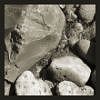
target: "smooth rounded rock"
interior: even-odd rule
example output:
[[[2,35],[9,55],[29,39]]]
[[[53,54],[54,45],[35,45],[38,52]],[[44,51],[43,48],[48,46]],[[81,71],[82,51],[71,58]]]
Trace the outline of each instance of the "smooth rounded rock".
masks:
[[[84,4],[86,5],[81,5],[79,11],[79,13],[84,22],[88,23],[92,21],[95,15],[96,11],[96,5],[92,4],[94,5]]]
[[[63,80],[67,80],[72,81],[78,85],[80,86],[84,86],[88,80],[90,76],[91,72],[90,68],[83,62],[80,58],[71,56],[64,56],[64,57],[52,59],[54,60],[52,61],[50,67],[48,67],[48,76],[50,73],[50,77],[51,76],[53,81],[59,81],[61,82]]]
[[[43,80],[39,79],[40,80],[35,79],[34,74],[33,76],[32,72],[28,71],[26,71],[22,73],[20,77],[19,75],[19,77],[16,81],[15,86],[17,96],[18,95],[52,95],[51,91],[48,85],[49,84],[46,84]]]

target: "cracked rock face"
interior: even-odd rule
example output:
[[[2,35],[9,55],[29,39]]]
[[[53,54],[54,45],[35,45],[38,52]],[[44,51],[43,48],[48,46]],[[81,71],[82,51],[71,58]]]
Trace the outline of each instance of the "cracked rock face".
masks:
[[[48,66],[49,73],[52,77],[52,80],[60,81],[61,82],[63,80],[67,80],[72,81],[78,85],[81,86],[85,85],[88,80],[90,76],[91,72],[90,68],[85,64],[83,62],[80,58],[75,57],[71,56],[63,56],[65,57],[57,58],[53,59],[52,63],[51,64],[49,68]]]
[[[10,63],[6,66],[5,67],[6,74],[5,77],[8,80],[12,82],[16,81],[15,80],[23,71],[28,69],[39,60],[49,51],[55,48],[59,42],[59,41],[61,38],[62,32],[64,28],[65,22],[65,18],[63,13],[60,8],[56,5],[5,5],[5,40],[6,48],[8,55],[7,55]],[[9,69],[8,67],[9,65]]]
[[[16,81],[15,86],[16,94],[19,95],[52,95],[52,93],[47,83],[46,84],[43,80],[39,79],[40,80],[36,79],[35,80],[34,74],[33,76],[32,72],[28,71],[25,71],[25,73],[24,71]]]

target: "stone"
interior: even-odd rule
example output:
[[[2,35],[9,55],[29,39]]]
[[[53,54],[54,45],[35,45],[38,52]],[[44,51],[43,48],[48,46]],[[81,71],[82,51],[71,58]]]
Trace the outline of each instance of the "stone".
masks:
[[[16,95],[20,96],[21,95],[26,95],[24,96],[29,95],[31,96],[34,95],[32,96],[37,95],[45,95],[43,96],[48,95],[52,95],[51,91],[48,85],[49,84],[46,84],[43,80],[39,79],[36,79],[32,72],[28,71],[24,71],[19,77],[16,81],[15,85]]]
[[[54,86],[54,85],[51,81],[47,80],[43,81],[46,82],[48,85],[51,90]]]
[[[81,92],[81,96],[93,96],[94,94],[94,89],[92,87],[85,85],[87,86],[81,87],[80,88]]]
[[[5,96],[9,96],[11,85],[11,84],[6,81],[4,81],[4,94]]]
[[[84,86],[88,80],[90,76],[91,72],[90,68],[79,58],[78,57],[68,56],[67,55],[59,58],[52,59],[54,60],[52,61],[50,66],[48,68],[48,75],[52,77],[52,79],[50,80],[54,81],[58,81],[60,82],[64,80],[68,80],[73,82],[77,84],[79,86]]]
[[[86,5],[81,5],[79,10],[79,14],[83,21],[87,23],[92,22],[93,18],[94,18],[96,11],[96,5],[94,4],[88,5],[90,4],[84,4]]]
[[[66,16],[66,20],[70,22],[75,20],[76,18],[77,20],[77,15],[74,13],[76,9],[75,7],[74,9],[74,5],[70,4],[69,4],[65,6],[65,8],[64,12]]]
[[[65,4],[61,4],[59,5],[61,9],[64,9],[65,8]]]
[[[96,60],[95,57],[95,42],[89,41],[91,40],[83,39],[81,40],[79,40],[73,47],[73,49],[76,53],[78,55],[82,58],[86,60],[88,63],[96,65],[94,64],[96,64],[95,61]]]
[[[5,41],[6,49],[8,53],[8,58],[10,63],[9,65],[5,66],[5,70],[7,73],[4,78],[11,82],[14,82],[19,75],[24,71],[28,69],[38,61],[51,50],[55,48],[58,44],[62,34],[65,24],[65,17],[58,5],[5,5]],[[11,68],[7,68],[7,66],[8,66]]]
[[[79,33],[83,32],[83,27],[81,23],[76,22],[73,27],[76,32]]]
[[[57,86],[56,91],[58,95],[65,96],[63,95],[72,96],[93,96],[94,94],[94,89],[91,87],[86,85],[82,87],[77,86],[76,84],[70,81],[64,81],[60,82]]]
[[[58,95],[63,96],[65,95],[70,96],[77,96],[81,95],[81,92],[78,86],[74,83],[70,81],[64,81],[60,82],[57,86],[57,89],[56,90]]]

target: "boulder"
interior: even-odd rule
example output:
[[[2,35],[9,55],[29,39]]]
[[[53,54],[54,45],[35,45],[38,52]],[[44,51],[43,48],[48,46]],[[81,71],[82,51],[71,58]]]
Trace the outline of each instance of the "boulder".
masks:
[[[51,80],[56,81],[62,82],[60,81],[64,80],[68,80],[73,82],[80,86],[84,86],[88,80],[90,76],[91,72],[90,68],[83,62],[80,58],[71,56],[66,56],[62,57],[53,59],[53,61],[52,61],[50,66],[48,68],[48,75],[51,76]]]
[[[63,13],[59,7],[58,5],[5,5],[5,41],[6,49],[8,53],[8,58],[10,62],[10,64],[9,65],[5,66],[5,71],[8,73],[5,75],[5,79],[10,80],[8,81],[14,82],[19,75],[24,71],[28,69],[38,61],[46,54],[51,50],[55,48],[58,44],[62,34],[65,24],[65,18]],[[11,68],[7,68],[7,66],[8,66]]]
[[[39,79],[36,79],[33,74],[33,73],[29,71],[26,71],[22,73],[16,81],[15,86],[15,90],[17,95],[52,95],[52,93],[47,83],[46,84],[43,80]]]

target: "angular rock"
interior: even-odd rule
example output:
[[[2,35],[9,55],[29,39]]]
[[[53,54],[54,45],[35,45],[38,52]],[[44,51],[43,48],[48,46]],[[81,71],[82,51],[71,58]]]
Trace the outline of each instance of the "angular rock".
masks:
[[[96,5],[95,4],[91,5],[85,4],[86,5],[81,5],[79,11],[80,16],[84,21],[84,22],[88,23],[92,21],[95,15],[96,11]]]
[[[64,28],[65,22],[65,18],[63,13],[59,7],[58,5],[5,5],[5,41],[6,47],[8,54],[8,58],[10,62],[9,69],[5,65],[5,71],[8,73],[5,75],[5,79],[10,80],[8,81],[14,82],[15,80],[23,71],[28,69],[44,56],[47,52],[55,48],[56,48],[57,44],[58,44],[62,34],[62,32]]]
[[[74,45],[73,50],[76,51],[77,55],[78,55],[86,60],[88,61],[86,62],[88,62],[95,65],[95,59],[96,61],[95,56],[95,43],[85,39],[81,39],[83,40],[80,40]]]
[[[26,71],[22,73],[20,77],[16,80],[15,87],[17,96],[18,95],[52,95],[51,91],[47,83],[46,84],[43,80],[39,79],[39,80],[35,78],[33,74],[31,73],[33,72],[27,71]]]
[[[48,66],[48,75],[51,76],[53,81],[58,81],[67,80],[72,81],[78,85],[81,86],[85,85],[88,80],[90,76],[91,71],[89,67],[85,64],[84,64],[82,60],[76,57],[70,56],[63,56],[65,57],[57,58],[53,59],[52,63],[51,64],[49,68]]]
[[[85,85],[87,86],[81,87],[80,88],[82,97],[83,96],[93,96],[94,94],[94,89],[92,87]]]
[[[81,95],[81,92],[78,86],[72,82],[70,81],[64,81],[60,82],[57,86],[57,88],[56,92],[59,93],[57,94],[62,96],[66,95],[69,96],[67,95],[72,96],[78,95],[77,96]]]

